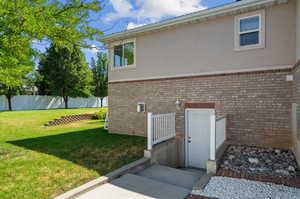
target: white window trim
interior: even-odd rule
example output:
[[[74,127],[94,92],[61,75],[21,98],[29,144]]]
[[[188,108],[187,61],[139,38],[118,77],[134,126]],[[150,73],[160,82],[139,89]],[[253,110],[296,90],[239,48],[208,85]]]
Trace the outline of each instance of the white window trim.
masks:
[[[129,39],[116,42],[114,42],[111,44],[110,55],[110,65],[111,71],[118,71],[122,70],[135,69],[136,67],[136,38],[132,38],[134,39]],[[115,67],[114,64],[114,47],[120,45],[127,44],[125,43],[129,43],[132,42],[134,43],[134,64],[129,65],[125,65],[121,67]]]
[[[235,45],[234,50],[237,51],[249,50],[256,49],[265,48],[265,10],[261,10],[257,11],[240,15],[236,16],[235,17],[235,39],[234,37]],[[241,32],[240,31],[240,21],[244,19],[250,18],[255,16],[259,16],[259,25],[260,23],[259,29]],[[244,46],[240,46],[240,35],[242,34],[254,32],[258,31],[259,31],[259,43],[257,44]]]

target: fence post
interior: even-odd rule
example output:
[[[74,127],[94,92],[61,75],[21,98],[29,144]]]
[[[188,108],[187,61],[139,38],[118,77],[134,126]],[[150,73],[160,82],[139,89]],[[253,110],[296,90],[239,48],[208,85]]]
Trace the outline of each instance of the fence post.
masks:
[[[153,131],[152,126],[152,113],[150,112],[148,112],[147,117],[147,150],[152,150],[152,129]]]
[[[216,117],[214,113],[212,116],[211,114],[211,118],[210,121],[211,125],[210,142],[210,160],[215,161],[216,157]]]

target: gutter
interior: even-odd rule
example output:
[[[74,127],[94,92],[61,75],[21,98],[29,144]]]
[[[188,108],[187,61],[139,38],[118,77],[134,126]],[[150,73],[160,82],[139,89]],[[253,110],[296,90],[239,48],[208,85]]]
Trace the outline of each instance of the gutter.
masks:
[[[274,5],[280,5],[278,4],[288,3],[288,0],[244,0],[222,6],[204,10],[189,14],[178,17],[165,21],[147,25],[129,30],[122,32],[114,33],[100,38],[99,41],[106,43],[108,43],[119,40],[126,39],[136,36],[152,32],[155,32],[175,27],[179,25],[195,23],[203,21],[206,21],[210,19],[214,19],[218,17],[222,17],[230,15],[240,14],[240,13],[252,11]]]

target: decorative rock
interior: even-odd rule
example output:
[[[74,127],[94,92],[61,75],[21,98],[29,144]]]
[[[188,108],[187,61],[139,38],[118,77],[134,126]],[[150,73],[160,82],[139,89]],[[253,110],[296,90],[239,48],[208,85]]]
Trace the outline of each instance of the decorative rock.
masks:
[[[248,161],[253,164],[258,164],[259,162],[260,161],[256,158],[248,158]]]
[[[293,166],[289,166],[288,169],[290,171],[295,172],[295,168]]]
[[[281,169],[279,169],[274,171],[277,173],[280,174],[287,176],[290,175],[288,171]]]
[[[230,145],[224,154],[221,162],[220,167],[229,170],[239,173],[246,173],[263,176],[268,176],[289,177],[291,178],[300,177],[300,170],[298,166],[292,151],[288,150],[269,148],[258,147],[250,146],[234,145]]]
[[[267,162],[265,163],[269,163],[273,162],[269,159],[264,160]]]
[[[235,156],[233,155],[229,155],[229,159],[231,160],[235,158]]]
[[[281,151],[279,149],[276,149],[275,151],[278,155]]]

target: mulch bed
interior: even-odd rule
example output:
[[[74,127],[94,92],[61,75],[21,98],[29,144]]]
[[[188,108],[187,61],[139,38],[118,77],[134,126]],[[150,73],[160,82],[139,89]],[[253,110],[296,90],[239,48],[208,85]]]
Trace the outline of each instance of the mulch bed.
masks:
[[[76,121],[85,120],[90,120],[95,118],[95,114],[77,114],[79,115],[74,115],[62,116],[61,118],[55,119],[51,121],[47,122],[49,123],[44,124],[44,126],[55,126],[59,125],[66,124]]]

